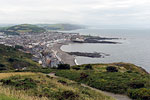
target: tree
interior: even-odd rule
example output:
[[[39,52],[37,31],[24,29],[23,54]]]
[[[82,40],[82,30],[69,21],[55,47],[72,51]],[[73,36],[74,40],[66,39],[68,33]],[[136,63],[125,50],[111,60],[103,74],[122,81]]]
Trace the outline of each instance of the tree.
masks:
[[[85,66],[84,70],[93,69],[91,64],[89,64]]]
[[[0,65],[0,70],[7,70],[5,65],[1,64]]]
[[[70,65],[68,64],[58,64],[58,68],[56,69],[70,69]]]
[[[109,66],[106,68],[107,72],[118,72],[118,69],[116,67],[112,66]]]
[[[24,49],[24,47],[19,45],[15,45],[15,48],[18,49]]]

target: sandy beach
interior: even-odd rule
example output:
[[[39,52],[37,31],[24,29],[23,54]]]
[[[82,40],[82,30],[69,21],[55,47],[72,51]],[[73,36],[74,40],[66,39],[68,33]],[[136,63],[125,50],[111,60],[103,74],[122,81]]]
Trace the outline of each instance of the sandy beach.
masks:
[[[77,65],[75,61],[76,61],[75,58],[75,56],[70,55],[67,53],[61,50],[61,46],[64,45],[68,44],[66,43],[56,43],[58,44],[54,44],[53,49],[52,49],[55,53],[59,60],[60,59],[63,63],[70,64],[72,66]]]

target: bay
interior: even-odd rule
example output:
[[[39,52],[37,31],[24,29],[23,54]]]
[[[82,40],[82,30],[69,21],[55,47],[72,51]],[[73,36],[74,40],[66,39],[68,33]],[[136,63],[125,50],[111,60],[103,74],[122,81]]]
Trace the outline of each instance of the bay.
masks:
[[[77,56],[76,59],[77,63],[80,64],[99,63],[104,63],[121,62],[132,63],[141,67],[145,69],[149,72],[150,70],[150,30],[127,29],[104,29],[93,28],[89,29],[83,29],[79,30],[69,31],[71,33],[79,33],[83,35],[89,35],[105,37],[112,37],[123,38],[118,41],[122,43],[123,44],[101,44],[87,43],[81,44],[77,43],[66,45],[64,45],[60,48],[64,51],[71,52],[102,52],[108,54],[110,54],[110,56],[106,56],[105,58],[95,58],[83,57]]]

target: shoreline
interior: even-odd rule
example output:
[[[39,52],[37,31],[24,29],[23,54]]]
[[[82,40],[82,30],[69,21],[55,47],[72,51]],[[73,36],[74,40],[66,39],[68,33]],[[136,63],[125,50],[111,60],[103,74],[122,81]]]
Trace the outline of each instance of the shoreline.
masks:
[[[64,51],[61,50],[61,47],[64,45],[66,45],[70,43],[71,42],[66,42],[62,43],[57,43],[53,45],[53,49],[52,50],[56,52],[55,55],[56,55],[60,58],[62,62],[66,64],[70,64],[71,66],[78,65],[77,60],[76,62],[75,56],[71,55],[70,55]]]
[[[68,42],[61,43],[57,43],[53,45],[53,49],[52,49],[55,53],[55,54],[60,60],[61,61],[66,64],[69,64],[71,66],[80,65],[79,63],[78,65],[76,58],[75,57],[77,56],[71,55],[62,50],[61,51],[61,47],[64,45],[67,45],[71,43],[72,42],[66,41]],[[138,67],[140,68],[144,71],[148,73],[149,75],[149,71],[148,71],[144,68],[142,67]],[[115,63],[117,62],[113,62],[111,63]],[[107,63],[102,63],[105,64]],[[97,64],[99,64],[98,62]]]
[[[79,65],[77,62],[76,58],[75,61],[74,61],[76,65]]]

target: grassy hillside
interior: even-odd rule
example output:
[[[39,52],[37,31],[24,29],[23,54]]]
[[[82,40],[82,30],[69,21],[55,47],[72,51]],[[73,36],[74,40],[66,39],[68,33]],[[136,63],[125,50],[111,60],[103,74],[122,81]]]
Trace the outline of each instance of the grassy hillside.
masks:
[[[69,70],[58,70],[56,71],[56,75],[70,79],[78,82],[86,84],[90,86],[98,89],[115,93],[123,94],[127,95],[133,99],[138,100],[150,100],[150,75],[144,70],[143,69],[132,64],[124,63],[115,63],[111,64],[100,64],[86,65],[74,66]]]
[[[78,25],[70,24],[38,24],[38,26],[42,27],[48,30],[73,30],[85,28],[86,27]]]
[[[32,56],[31,54],[28,54],[20,51],[15,48],[7,46],[5,46],[1,44],[0,45],[0,71],[4,71],[18,69],[27,68],[25,69],[37,68],[41,66],[37,63],[31,60]]]
[[[12,35],[17,35],[23,33],[29,33],[34,34],[41,33],[47,31],[43,28],[39,27],[35,25],[27,24],[20,24],[22,25],[17,25],[9,27],[3,28],[2,27],[1,32],[4,32],[5,34]]]
[[[20,100],[18,99],[4,95],[5,94],[0,94],[0,100]]]
[[[0,95],[0,97],[3,96],[12,98],[7,100],[114,100],[113,98],[109,97],[106,96],[98,92],[83,87],[79,84],[75,82],[64,78],[60,78],[50,77],[49,75],[45,75],[40,73],[25,73],[21,72],[23,73],[0,73],[0,89],[0,94],[3,93],[3,95]],[[6,76],[8,77],[1,77],[2,75]],[[13,98],[15,98],[17,99],[13,99]]]

